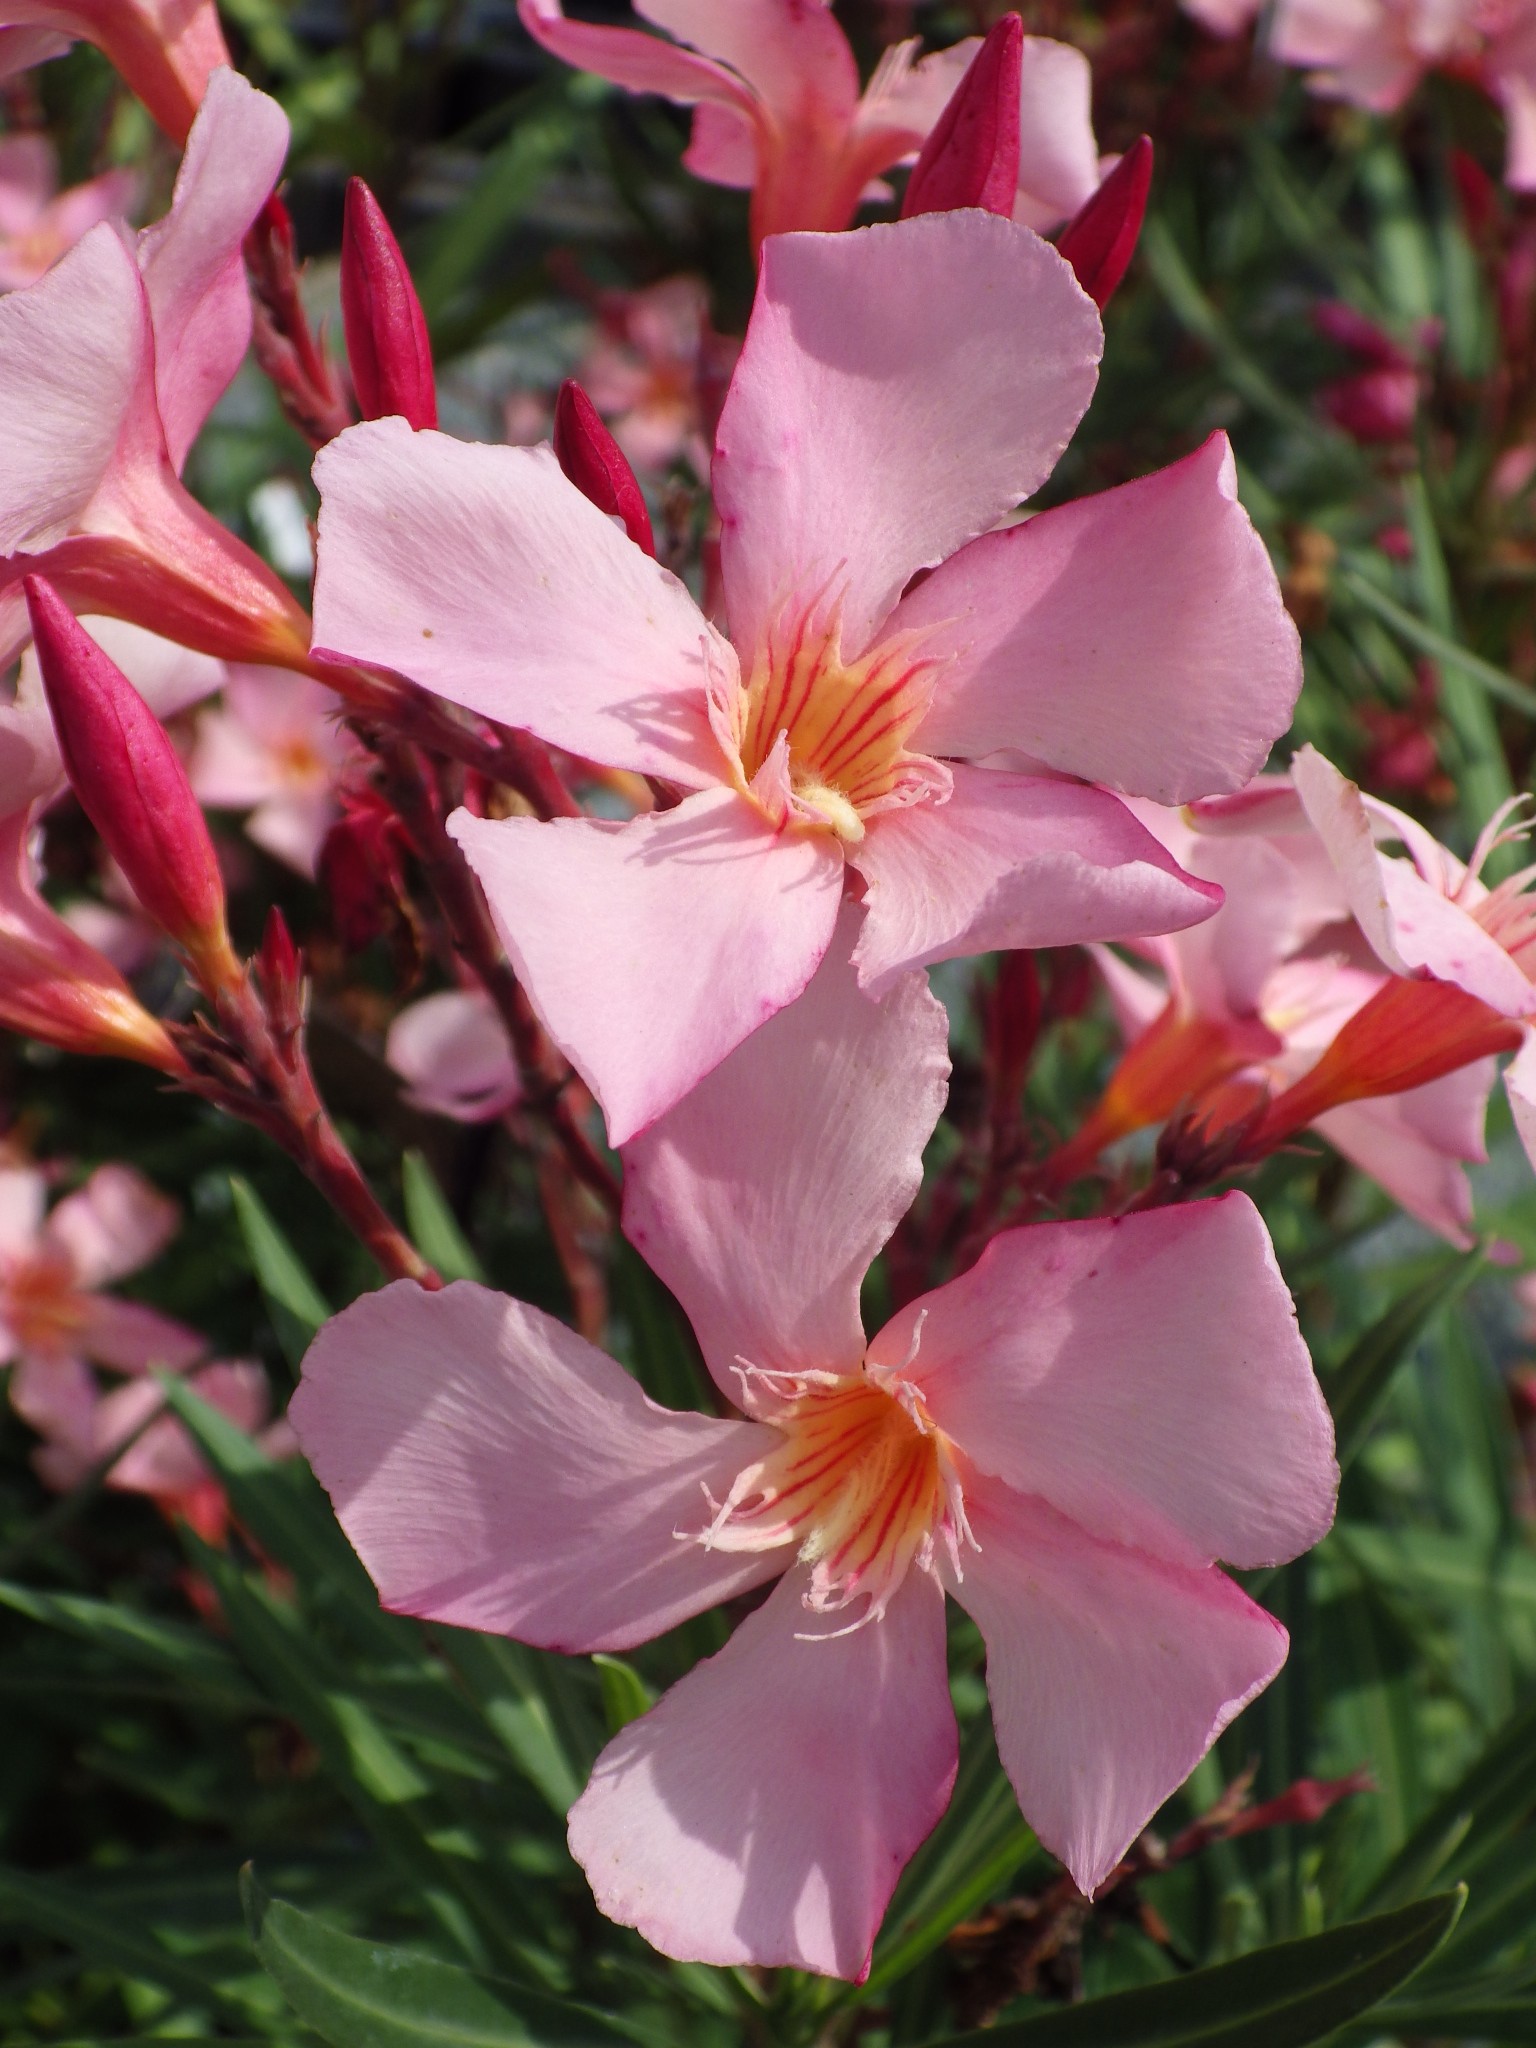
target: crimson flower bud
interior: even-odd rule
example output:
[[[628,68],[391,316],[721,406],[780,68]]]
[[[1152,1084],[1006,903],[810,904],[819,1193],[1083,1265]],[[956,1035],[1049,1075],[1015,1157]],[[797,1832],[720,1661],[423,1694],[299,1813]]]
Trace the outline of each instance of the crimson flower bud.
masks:
[[[1059,235],[1057,250],[1071,265],[1081,285],[1102,311],[1118,287],[1133,255],[1145,215],[1153,167],[1153,144],[1145,134],[1135,143]]]
[[[1005,216],[1012,215],[1019,175],[1022,24],[1018,14],[1007,14],[993,26],[927,138],[910,175],[901,207],[901,218],[974,206]]]
[[[575,380],[567,380],[560,389],[555,406],[553,446],[564,475],[599,509],[621,521],[630,539],[648,555],[655,556],[654,538],[648,509],[632,468],[584,390]]]
[[[93,642],[47,580],[29,576],[23,581],[39,665],[65,769],[78,798],[151,919],[188,953],[205,986],[223,987],[240,976],[226,929],[223,883],[207,825],[173,745],[148,706],[111,659]]]
[[[344,331],[355,393],[363,418],[402,416],[415,430],[437,427],[435,375],[425,317],[401,250],[375,197],[363,180],[353,177],[346,193],[340,281]]]

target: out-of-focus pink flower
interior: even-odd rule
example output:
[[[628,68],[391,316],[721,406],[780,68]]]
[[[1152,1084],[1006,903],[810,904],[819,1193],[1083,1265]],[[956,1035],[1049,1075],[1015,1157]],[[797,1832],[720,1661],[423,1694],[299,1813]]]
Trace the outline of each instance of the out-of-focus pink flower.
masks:
[[[1300,678],[1298,644],[1266,552],[1237,499],[1231,452],[1221,435],[1158,476],[1000,527],[1049,473],[1092,394],[1103,330],[1063,259],[1031,233],[991,213],[964,210],[841,234],[776,237],[765,249],[757,300],[717,440],[713,471],[730,642],[707,621],[685,589],[567,481],[550,452],[473,446],[380,420],[350,429],[322,451],[316,645],[401,672],[433,691],[584,757],[670,782],[683,801],[628,822],[453,819],[544,1024],[604,1105],[615,1144],[641,1130],[806,984],[830,941],[850,865],[865,888],[857,966],[872,994],[904,968],[1001,947],[1043,946],[1180,928],[1210,913],[1217,892],[1186,877],[1110,791],[1176,802],[1245,783],[1289,720]]]
[[[406,1084],[406,1099],[420,1109],[471,1124],[496,1119],[520,1099],[521,1083],[511,1045],[491,999],[479,990],[448,990],[422,998],[401,1010],[391,1024],[384,1047],[387,1062]]]
[[[1508,128],[1506,180],[1518,190],[1536,189],[1536,0],[1278,0],[1269,47],[1279,60],[1308,70],[1313,88],[1377,112],[1400,107],[1430,69],[1447,68],[1475,77],[1504,107]]]
[[[185,142],[214,70],[231,62],[219,25],[215,0],[0,0],[0,75],[58,55],[69,39],[80,38],[95,43],[169,136],[178,143]]]
[[[1380,328],[1343,302],[1325,302],[1314,309],[1314,322],[1322,333],[1358,358],[1363,366],[1356,372],[1323,385],[1318,398],[1325,413],[1340,429],[1364,445],[1396,444],[1412,439],[1424,377],[1420,362]],[[1429,347],[1438,339],[1438,326],[1428,322],[1419,338],[1422,346]]]
[[[1184,10],[1214,34],[1227,36],[1236,35],[1257,20],[1266,0],[1180,0]]]
[[[629,462],[644,473],[657,474],[684,457],[702,479],[709,470],[708,427],[719,404],[709,404],[709,390],[723,391],[733,368],[738,344],[715,334],[710,324],[707,286],[699,278],[679,276],[635,292],[604,292],[598,304],[600,327],[577,367],[575,377],[597,408]]]
[[[1031,1825],[1089,1893],[1227,1723],[1284,1661],[1286,1633],[1215,1567],[1280,1561],[1316,1542],[1331,1522],[1337,1481],[1330,1424],[1260,1217],[1242,1195],[1125,1219],[1023,1228],[997,1237],[972,1272],[910,1304],[867,1342],[859,1314],[860,1280],[916,1190],[947,1076],[945,1015],[916,974],[900,976],[877,1006],[861,993],[840,946],[800,1003],[773,1020],[625,1154],[625,1230],[686,1309],[717,1387],[743,1420],[662,1411],[610,1360],[540,1311],[477,1286],[386,1288],[332,1320],[311,1349],[291,1414],[300,1439],[388,1607],[572,1652],[626,1649],[729,1597],[779,1581],[732,1639],[608,1745],[570,1819],[570,1841],[603,1910],[676,1958],[861,1975],[898,1872],[947,1804],[957,1762],[945,1658],[944,1593],[961,1601],[982,1629],[999,1752]]]
[[[220,705],[202,713],[188,770],[194,792],[203,804],[218,809],[250,809],[244,829],[252,840],[277,859],[312,879],[325,837],[341,813],[340,790],[347,777],[366,757],[338,716],[342,704],[332,691],[304,676],[271,669],[236,666],[230,669]]]
[[[665,35],[567,19],[558,0],[519,0],[519,15],[531,35],[558,58],[636,92],[658,94],[696,109],[685,166],[707,182],[751,190],[754,245],[777,232],[844,229],[886,170],[915,156],[981,45],[974,37],[918,60],[916,38],[887,48],[862,95],[854,55],[826,0],[753,0],[751,5],[722,7],[717,0],[637,0],[637,12]],[[1074,214],[1095,189],[1101,170],[1091,122],[1091,73],[1083,53],[1047,38],[1024,37],[1021,62],[1021,142],[1016,220],[1046,230]]]
[[[278,579],[190,496],[178,477],[195,434],[238,367],[250,337],[251,311],[241,254],[242,239],[281,167],[288,131],[281,109],[231,71],[217,73],[188,145],[169,214],[134,238],[108,222],[94,227],[39,282],[0,301],[0,530],[0,661],[13,655],[27,632],[19,582],[26,573],[47,576],[76,611],[125,617],[212,655],[298,664],[308,651],[304,615]]]
[[[59,194],[57,187],[57,157],[50,142],[42,135],[0,136],[0,291],[20,288],[34,283],[91,228],[104,221],[125,215],[134,203],[140,182],[136,171],[118,168]]]
[[[0,1360],[12,1366],[9,1390],[12,1407],[45,1436],[75,1438],[90,1427],[99,1392],[92,1364],[127,1373],[142,1373],[153,1367],[182,1372],[207,1352],[200,1334],[146,1306],[101,1292],[157,1257],[178,1230],[179,1210],[132,1168],[110,1164],[96,1170],[82,1187],[46,1211],[46,1176],[34,1166],[0,1167]]]
[[[1085,1160],[1111,1140],[1164,1117],[1229,1081],[1263,1083],[1278,1094],[1311,1070],[1340,1030],[1389,980],[1363,940],[1326,849],[1281,777],[1263,777],[1201,832],[1199,815],[1136,805],[1137,814],[1187,870],[1223,887],[1226,900],[1214,917],[1193,930],[1135,945],[1155,974],[1140,971],[1101,948],[1094,948],[1128,1042],[1127,1053],[1075,1150]],[[1482,1129],[1496,1063],[1486,1057],[1409,1092],[1349,1102],[1318,1117],[1315,1128],[1412,1215],[1460,1246],[1468,1244],[1473,1205],[1462,1163],[1486,1158]]]
[[[173,1415],[157,1414],[164,1398],[154,1382],[137,1378],[103,1394],[98,1388],[92,1406],[47,1435],[31,1459],[45,1485],[60,1493],[73,1488],[120,1445],[127,1446],[105,1474],[106,1487],[149,1497],[168,1519],[188,1521],[206,1542],[221,1541],[228,1525],[228,1497],[186,1429]],[[257,1442],[270,1457],[286,1457],[298,1449],[287,1422],[269,1423],[271,1396],[266,1373],[255,1361],[217,1361],[189,1373],[187,1383],[198,1396]]]
[[[1292,764],[1292,779],[1306,814],[1327,848],[1351,911],[1377,960],[1396,976],[1447,982],[1523,1030],[1523,1042],[1503,1076],[1514,1122],[1527,1152],[1536,1165],[1536,915],[1530,866],[1490,888],[1479,873],[1493,848],[1525,838],[1528,826],[1508,824],[1520,798],[1503,807],[1485,829],[1466,865],[1409,816],[1363,793],[1312,747],[1304,747]],[[1382,850],[1400,845],[1401,854]]]

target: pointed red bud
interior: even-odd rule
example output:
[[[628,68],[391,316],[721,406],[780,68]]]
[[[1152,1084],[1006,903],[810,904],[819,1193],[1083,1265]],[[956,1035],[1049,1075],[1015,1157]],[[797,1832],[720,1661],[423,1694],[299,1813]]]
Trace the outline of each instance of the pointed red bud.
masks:
[[[1018,14],[1007,14],[993,26],[927,138],[910,175],[901,207],[901,218],[973,207],[1010,217],[1016,200],[1019,170],[1022,24]]]
[[[78,798],[151,919],[186,950],[205,985],[222,986],[239,976],[225,924],[223,883],[206,822],[170,738],[127,678],[82,628],[52,586],[40,577],[27,577],[24,585],[39,666],[66,772]]]
[[[567,380],[560,389],[555,406],[553,446],[564,475],[600,510],[621,520],[630,539],[648,555],[655,556],[654,538],[648,509],[632,468],[584,390],[573,380]]]
[[[347,188],[341,261],[341,295],[344,330],[354,389],[364,419],[403,416],[415,430],[437,427],[435,375],[425,317],[402,253],[375,196],[361,179],[353,177]]]
[[[1154,154],[1151,139],[1144,135],[1137,141],[1059,235],[1057,250],[1071,265],[1081,285],[1102,312],[1124,277],[1139,238],[1150,189]]]

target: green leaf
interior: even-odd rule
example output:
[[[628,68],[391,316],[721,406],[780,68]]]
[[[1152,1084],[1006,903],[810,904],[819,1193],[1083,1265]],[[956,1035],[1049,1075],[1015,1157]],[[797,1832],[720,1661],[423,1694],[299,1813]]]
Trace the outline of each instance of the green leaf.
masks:
[[[71,1594],[50,1594],[0,1580],[0,1605],[54,1630],[79,1638],[122,1663],[162,1674],[190,1692],[217,1698],[220,1704],[243,1710],[261,1705],[235,1659],[204,1630],[151,1617],[119,1604]]]
[[[621,1659],[606,1653],[594,1653],[592,1659],[600,1674],[603,1704],[610,1735],[616,1735],[622,1728],[649,1711],[655,1702],[655,1696],[636,1670]]]
[[[945,2038],[933,2048],[1110,2048],[1304,2048],[1368,2011],[1415,1972],[1443,1942],[1460,1914],[1466,1893],[1461,1888],[1386,1914],[1278,1945],[1178,1979],[1108,1996],[1067,2010]]]
[[[423,1153],[413,1148],[405,1152],[402,1163],[403,1200],[408,1231],[418,1251],[448,1281],[463,1279],[484,1283],[486,1276],[475,1253],[465,1237]]]
[[[1337,582],[1356,600],[1419,652],[1471,679],[1491,696],[1529,716],[1536,716],[1536,690],[1469,650],[1404,607],[1365,576],[1345,564],[1337,572]]]
[[[1339,1465],[1346,1468],[1361,1447],[1393,1377],[1436,1316],[1458,1300],[1477,1277],[1486,1261],[1486,1250],[1482,1246],[1447,1260],[1399,1301],[1354,1346],[1339,1367],[1325,1377],[1325,1388],[1334,1417]]]
[[[332,1312],[311,1277],[250,1184],[238,1176],[230,1176],[230,1186],[236,1214],[249,1257],[286,1359],[297,1369],[315,1333]]]
[[[650,2036],[589,2009],[488,1976],[476,1974],[416,1952],[350,1936],[281,1901],[266,1898],[248,1865],[241,1875],[241,1890],[255,1952],[301,2018],[335,2048],[543,2048],[543,2044],[601,2044],[647,2040]]]

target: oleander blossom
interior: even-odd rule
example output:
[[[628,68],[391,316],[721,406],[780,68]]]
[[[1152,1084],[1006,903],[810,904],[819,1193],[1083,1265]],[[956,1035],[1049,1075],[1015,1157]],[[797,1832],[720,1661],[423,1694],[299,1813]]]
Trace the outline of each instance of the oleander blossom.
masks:
[[[685,166],[704,181],[750,190],[754,245],[774,233],[847,228],[863,198],[889,196],[881,174],[917,155],[982,44],[975,36],[919,59],[916,37],[887,47],[862,93],[854,54],[827,0],[750,0],[750,4],[721,5],[719,0],[637,0],[636,12],[664,35],[567,18],[558,0],[519,0],[519,14],[529,33],[553,55],[635,92],[658,94],[695,109]],[[1083,207],[1100,183],[1101,165],[1091,121],[1091,71],[1082,52],[1049,38],[1025,36],[1021,49],[1019,178],[1013,218],[1042,231],[1058,225]]]
[[[132,169],[112,169],[91,180],[59,192],[57,154],[47,138],[37,133],[0,137],[0,290],[14,290],[34,283],[91,228],[101,222],[127,213],[135,202],[141,181]]]
[[[202,713],[187,771],[198,802],[216,809],[248,810],[245,833],[257,845],[293,870],[313,879],[325,838],[342,813],[341,792],[349,777],[359,779],[366,759],[361,745],[341,722],[342,703],[334,693],[305,675],[235,664],[228,672],[220,704]]]
[[[1127,1041],[1127,1051],[1077,1149],[1089,1155],[1114,1139],[1229,1086],[1237,1102],[1261,1085],[1278,1094],[1312,1070],[1344,1024],[1390,980],[1355,922],[1341,879],[1285,776],[1264,776],[1237,796],[1178,812],[1135,803],[1136,814],[1187,869],[1224,889],[1224,904],[1211,919],[1183,933],[1134,942],[1135,966],[1102,947],[1093,948]],[[1471,1243],[1472,1199],[1463,1164],[1485,1159],[1484,1122],[1497,1065],[1485,1057],[1414,1089],[1345,1103],[1316,1118],[1312,1127],[1410,1214],[1461,1247]]]
[[[872,995],[905,968],[995,948],[1054,945],[1176,929],[1211,913],[1219,892],[1184,875],[1112,791],[1173,803],[1243,785],[1288,723],[1300,679],[1299,647],[1265,549],[1237,501],[1231,453],[1221,435],[1160,474],[1014,524],[1000,525],[1045,480],[1091,397],[1103,334],[1096,310],[1060,257],[1026,228],[971,210],[836,234],[778,237],[765,248],[756,304],[719,428],[713,465],[729,641],[682,587],[566,480],[550,451],[471,446],[388,419],[349,429],[320,453],[316,650],[382,666],[580,757],[654,777],[682,800],[629,821],[453,818],[450,825],[483,884],[515,966],[546,1027],[603,1104],[615,1145],[640,1131],[805,986],[830,941],[850,868],[866,903],[855,958]]]
[[[181,1372],[205,1354],[206,1342],[197,1332],[157,1311],[103,1291],[156,1258],[179,1229],[179,1209],[130,1167],[113,1164],[98,1168],[80,1188],[47,1209],[47,1176],[33,1165],[0,1166],[0,1360],[11,1365],[9,1396],[12,1407],[47,1439],[79,1440],[94,1427],[100,1391],[93,1366],[139,1375],[154,1367]]]
[[[57,56],[77,37],[96,44],[174,142],[185,142],[214,70],[231,63],[219,24],[215,0],[0,0],[0,77]]]
[[[661,1410],[615,1363],[537,1309],[464,1282],[432,1295],[405,1283],[366,1297],[329,1323],[309,1351],[291,1420],[387,1607],[572,1653],[630,1648],[726,1598],[778,1582],[727,1643],[609,1743],[569,1818],[570,1842],[604,1911],[680,1960],[801,1967],[859,1979],[899,1870],[944,1811],[956,1772],[956,1732],[946,1676],[944,1594],[964,1604],[983,1632],[999,1751],[1027,1819],[1090,1893],[1229,1721],[1283,1663],[1286,1633],[1215,1567],[1269,1564],[1304,1550],[1330,1525],[1337,1483],[1331,1426],[1259,1215],[1243,1195],[1115,1220],[1037,1226],[1003,1233],[971,1272],[911,1303],[867,1342],[859,1319],[860,1280],[916,1190],[947,1079],[945,1016],[917,973],[904,975],[873,1005],[836,948],[801,1002],[778,1015],[625,1154],[624,1229],[687,1311],[731,1420]]]
[[[1520,1027],[1524,1039],[1504,1073],[1504,1083],[1516,1130],[1533,1165],[1536,1157],[1536,864],[1528,865],[1490,887],[1480,872],[1495,847],[1526,842],[1531,822],[1517,815],[1529,799],[1513,799],[1489,822],[1465,864],[1411,817],[1364,793],[1312,747],[1305,747],[1292,763],[1292,778],[1307,816],[1328,849],[1353,914],[1376,959],[1395,975],[1447,981]]]

